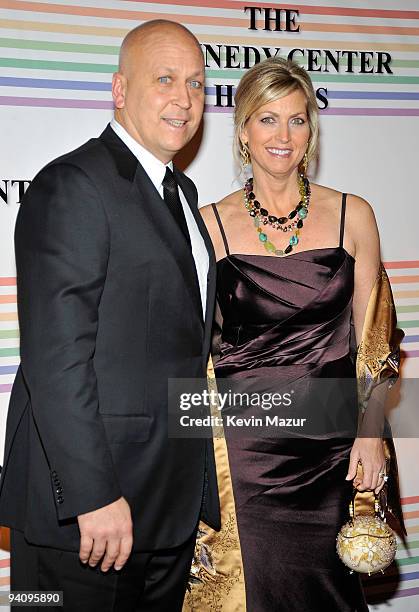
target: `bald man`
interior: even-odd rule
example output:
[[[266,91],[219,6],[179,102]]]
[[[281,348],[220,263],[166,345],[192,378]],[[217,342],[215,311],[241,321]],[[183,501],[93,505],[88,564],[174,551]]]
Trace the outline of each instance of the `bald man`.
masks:
[[[0,487],[0,524],[11,527],[11,585],[13,590],[63,590],[64,611],[177,612],[182,606],[199,518],[219,529],[219,512],[212,444],[202,439],[178,439],[168,437],[168,379],[173,378],[205,378],[215,291],[215,260],[210,240],[197,209],[197,193],[194,183],[172,165],[172,158],[191,140],[201,121],[204,103],[204,62],[197,39],[182,25],[160,20],[144,24],[130,32],[122,43],[119,69],[111,82],[116,115],[100,137],[50,163],[35,177],[20,209],[15,234],[21,351],[21,365],[16,376],[8,414],[4,463]]]

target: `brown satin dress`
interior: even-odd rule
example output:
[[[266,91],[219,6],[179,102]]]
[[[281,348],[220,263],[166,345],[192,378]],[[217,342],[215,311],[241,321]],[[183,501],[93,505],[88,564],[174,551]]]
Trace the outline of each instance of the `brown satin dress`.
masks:
[[[348,504],[353,485],[345,480],[352,439],[333,436],[273,438],[233,436],[226,434],[245,577],[247,612],[364,612],[368,610],[358,575],[350,573],[338,558],[335,548],[337,532],[348,517]],[[226,256],[218,262],[218,301],[223,319],[220,356],[215,365],[216,378],[245,381],[249,378],[271,379],[281,385],[316,377],[355,378],[355,365],[350,346],[351,312],[354,283],[354,259],[343,247],[346,196],[342,197],[340,246],[298,252],[283,258],[259,255],[230,254],[227,240],[217,209],[213,207],[225,245]],[[357,404],[355,393],[351,408],[356,416]]]

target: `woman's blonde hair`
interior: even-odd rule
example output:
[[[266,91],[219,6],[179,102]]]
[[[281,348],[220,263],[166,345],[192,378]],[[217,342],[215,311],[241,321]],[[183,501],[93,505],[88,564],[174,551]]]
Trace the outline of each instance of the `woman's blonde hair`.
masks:
[[[246,159],[246,149],[241,140],[241,135],[246,123],[252,114],[265,104],[281,98],[299,89],[304,93],[307,101],[307,111],[310,135],[307,151],[308,162],[314,160],[318,154],[319,131],[318,108],[315,94],[311,80],[307,72],[295,62],[281,58],[275,56],[255,65],[245,73],[238,86],[235,95],[234,134],[234,153],[241,160]]]

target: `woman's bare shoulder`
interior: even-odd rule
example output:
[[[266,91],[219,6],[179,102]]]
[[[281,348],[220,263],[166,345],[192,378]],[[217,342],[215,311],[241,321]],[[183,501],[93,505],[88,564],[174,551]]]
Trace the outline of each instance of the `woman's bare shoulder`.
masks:
[[[311,183],[311,189],[312,199],[316,201],[316,203],[330,207],[331,206],[335,208],[341,203],[342,193],[332,188],[323,185]]]
[[[320,184],[313,184],[311,185],[313,196],[315,195],[317,200],[327,203],[341,204],[342,200],[343,192],[337,190]],[[351,193],[347,193],[347,203],[351,208],[351,213],[357,215],[369,215],[372,211],[372,207],[365,199],[357,195]]]
[[[346,225],[355,245],[355,249],[358,253],[362,249],[370,251],[374,249],[375,251],[379,250],[379,234],[376,219],[373,208],[369,202],[360,196],[353,194],[348,194],[347,203]]]
[[[373,209],[369,202],[360,196],[351,193],[347,193],[346,201],[345,222],[345,240],[349,249],[355,252],[359,251],[360,245],[364,239],[378,246],[379,241],[377,225]],[[319,202],[323,203],[326,208],[330,211],[335,211],[337,217],[340,217],[342,206],[342,192],[322,186],[316,185],[313,190]]]
[[[374,218],[373,210],[370,204],[363,198],[357,195],[351,193],[347,193],[346,219],[350,222],[359,223],[363,222],[370,223]],[[316,202],[322,205],[327,206],[329,210],[333,209],[340,213],[342,202],[343,193],[335,189],[325,186],[317,184],[312,184],[312,197],[315,198]]]
[[[341,192],[337,190],[327,186],[317,183],[310,182],[310,185],[312,192],[316,193],[317,196],[323,199],[328,199],[335,198],[341,196]]]
[[[224,228],[228,225],[229,221],[232,217],[233,213],[237,208],[237,202],[241,192],[239,191],[230,194],[218,202],[213,205],[207,205],[200,208],[200,211],[209,233],[212,240],[216,255],[217,260],[221,258],[225,255],[225,247],[221,231],[213,207],[215,206],[221,220],[222,225]]]
[[[213,225],[214,221],[216,222],[213,206],[215,206],[222,220],[226,218],[237,208],[237,204],[241,197],[242,189],[237,191],[229,194],[224,198],[218,202],[211,204],[206,205],[200,208],[200,212],[206,224]]]
[[[353,217],[355,221],[362,221],[371,222],[374,218],[374,213],[373,208],[367,200],[360,196],[354,194],[348,193],[347,195],[348,209],[348,213]]]

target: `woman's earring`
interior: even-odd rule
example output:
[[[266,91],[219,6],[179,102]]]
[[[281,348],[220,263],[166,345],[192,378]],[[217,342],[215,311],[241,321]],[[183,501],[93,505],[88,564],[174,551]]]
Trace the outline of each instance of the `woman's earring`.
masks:
[[[308,156],[307,151],[300,162],[299,167],[299,172],[301,176],[306,177],[307,173],[308,165]]]
[[[240,151],[242,166],[244,170],[251,162],[250,158],[250,154],[248,146],[248,143],[243,143],[242,141],[242,146]]]

